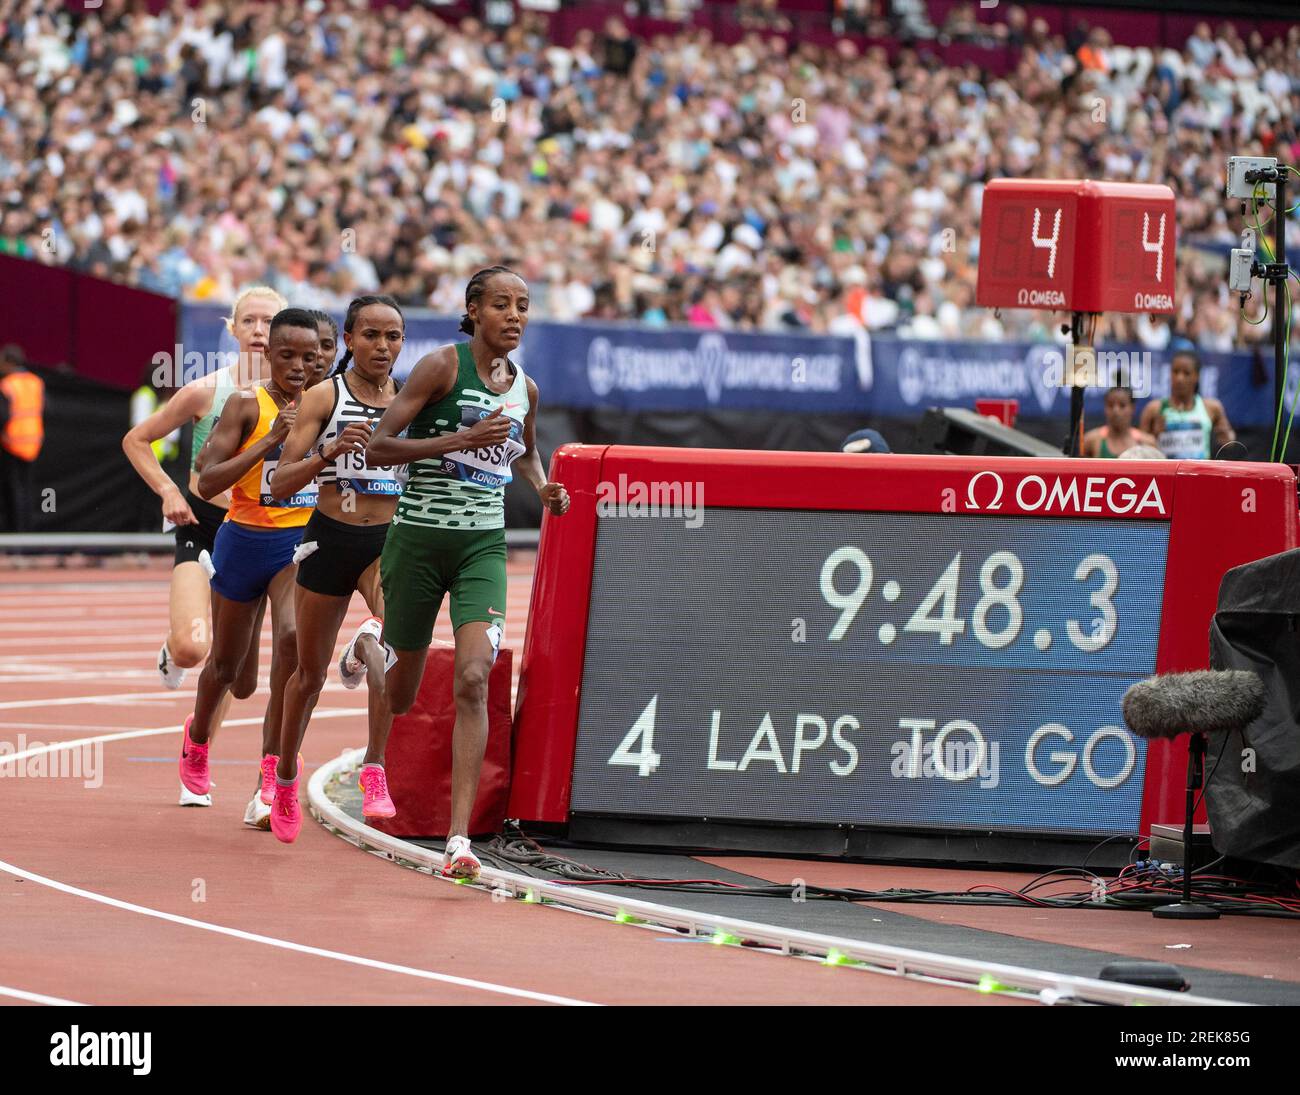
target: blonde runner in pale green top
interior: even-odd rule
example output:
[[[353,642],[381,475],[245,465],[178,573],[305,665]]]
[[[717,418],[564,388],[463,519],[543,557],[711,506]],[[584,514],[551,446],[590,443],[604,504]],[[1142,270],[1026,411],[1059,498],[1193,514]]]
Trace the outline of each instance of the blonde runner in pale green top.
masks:
[[[237,389],[233,375],[234,366],[226,366],[215,375],[215,386],[211,408],[207,414],[194,423],[192,434],[191,459],[191,471],[197,471],[195,465],[198,457],[227,400]]]

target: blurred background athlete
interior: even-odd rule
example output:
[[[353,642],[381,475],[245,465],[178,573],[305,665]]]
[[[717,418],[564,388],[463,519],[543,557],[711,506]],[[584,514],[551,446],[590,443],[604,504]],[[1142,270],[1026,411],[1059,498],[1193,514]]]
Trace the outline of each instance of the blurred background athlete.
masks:
[[[1083,437],[1083,455],[1087,457],[1116,458],[1135,446],[1155,446],[1155,438],[1133,426],[1135,403],[1131,389],[1120,386],[1109,388],[1104,398],[1106,425],[1089,431]]]
[[[1177,350],[1171,361],[1170,394],[1168,398],[1150,401],[1141,414],[1141,429],[1154,437],[1159,448],[1169,459],[1210,459],[1224,446],[1237,439],[1220,400],[1202,397],[1199,393],[1200,357],[1194,350]]]

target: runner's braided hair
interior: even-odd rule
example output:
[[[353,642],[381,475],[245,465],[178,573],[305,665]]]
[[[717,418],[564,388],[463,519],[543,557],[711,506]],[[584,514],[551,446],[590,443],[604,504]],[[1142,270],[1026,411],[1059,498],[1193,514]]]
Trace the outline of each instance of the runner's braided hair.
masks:
[[[393,296],[385,294],[368,294],[351,299],[349,303],[344,322],[344,331],[349,334],[352,332],[359,312],[367,306],[374,304],[384,305],[393,308],[402,318],[404,328],[404,315],[397,301]],[[352,350],[347,347],[329,377],[340,375],[345,371],[353,356]]]
[[[496,274],[503,273],[518,276],[515,271],[504,265],[497,265],[487,268],[481,269],[474,274],[467,285],[465,293],[466,309],[473,302],[479,299],[485,291],[487,282]],[[459,330],[472,336],[475,328],[474,322],[467,311],[463,314]]]
[[[318,324],[323,323],[328,324],[332,330],[334,337],[337,343],[339,331],[337,321],[328,313],[322,310],[316,309],[311,309],[310,313]]]

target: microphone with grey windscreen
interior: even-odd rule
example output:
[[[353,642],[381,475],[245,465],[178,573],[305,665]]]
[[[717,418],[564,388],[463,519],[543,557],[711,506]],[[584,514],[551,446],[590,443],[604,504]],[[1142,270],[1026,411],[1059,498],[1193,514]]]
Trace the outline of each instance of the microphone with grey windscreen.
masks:
[[[1242,732],[1263,713],[1267,699],[1264,685],[1257,673],[1241,670],[1204,670],[1161,675],[1133,684],[1123,696],[1122,709],[1125,722],[1133,733],[1149,739],[1171,739],[1190,732],[1182,855],[1182,901],[1152,909],[1154,917],[1177,919],[1217,919],[1220,914],[1216,907],[1192,902],[1191,887],[1195,794],[1203,787],[1206,734]]]
[[[1256,673],[1242,670],[1202,670],[1157,676],[1134,684],[1125,693],[1122,703],[1123,718],[1132,732],[1145,738],[1173,738],[1187,732],[1224,733],[1243,730],[1261,714],[1266,703],[1263,682]]]

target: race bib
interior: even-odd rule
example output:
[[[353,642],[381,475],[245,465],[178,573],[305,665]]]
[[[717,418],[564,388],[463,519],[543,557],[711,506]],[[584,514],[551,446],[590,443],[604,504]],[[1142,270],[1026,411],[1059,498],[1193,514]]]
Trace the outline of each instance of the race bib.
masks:
[[[512,479],[511,463],[527,450],[522,441],[523,422],[508,416],[510,424],[509,436],[503,442],[477,449],[452,452],[443,457],[440,470],[446,475],[477,486],[493,489],[505,487]],[[492,408],[466,407],[462,409],[462,422],[457,432],[464,432],[492,413]]]
[[[1170,423],[1159,436],[1158,441],[1160,449],[1170,459],[1206,459],[1209,455],[1205,447],[1204,429],[1198,422]]]
[[[404,465],[388,468],[372,468],[367,466],[364,452],[347,452],[339,454],[335,461],[335,474],[339,490],[353,492],[359,494],[396,496],[400,494],[407,475],[408,466]]]
[[[282,453],[283,445],[279,445],[263,459],[259,488],[259,504],[264,507],[293,508],[310,508],[316,506],[318,499],[317,485],[314,480],[290,498],[283,500],[274,498],[270,492],[270,480],[277,468],[279,459]]]

